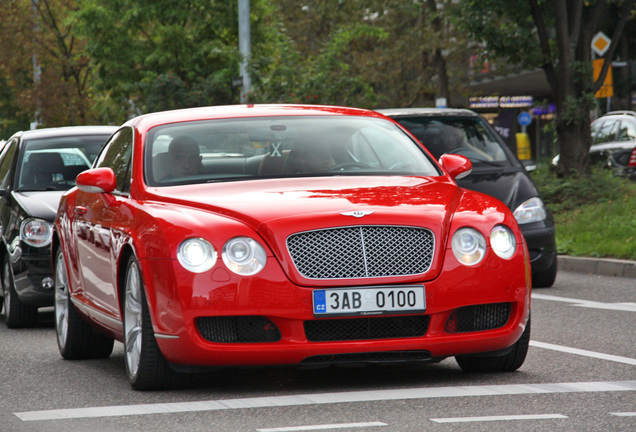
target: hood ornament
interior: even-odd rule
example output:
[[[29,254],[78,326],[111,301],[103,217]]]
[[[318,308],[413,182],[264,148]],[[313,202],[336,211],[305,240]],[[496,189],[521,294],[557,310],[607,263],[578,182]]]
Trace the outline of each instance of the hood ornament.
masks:
[[[373,211],[364,211],[356,210],[354,211],[342,212],[339,214],[346,216],[352,216],[358,218],[365,217],[363,216],[369,215],[373,213]]]

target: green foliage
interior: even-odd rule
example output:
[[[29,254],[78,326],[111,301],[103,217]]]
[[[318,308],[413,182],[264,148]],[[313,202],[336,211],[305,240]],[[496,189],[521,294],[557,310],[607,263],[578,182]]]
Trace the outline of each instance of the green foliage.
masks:
[[[237,7],[236,2],[229,3],[222,0],[157,0],[152,2],[143,0],[80,0],[80,7],[75,17],[80,24],[80,31],[91,36],[88,49],[97,68],[100,89],[108,92],[110,98],[117,103],[122,100],[130,101],[127,115],[133,114],[138,110],[145,112],[166,108],[178,108],[196,105],[217,105],[238,102],[238,91],[232,91],[232,77],[237,76],[240,57],[238,52]],[[257,37],[259,33],[258,26],[253,29],[253,37]],[[257,12],[259,2],[252,2]],[[218,90],[222,85],[226,91]]]
[[[255,89],[249,96],[250,102],[309,103],[356,106],[372,108],[376,105],[377,101],[373,87],[364,79],[354,59],[357,48],[374,44],[386,37],[386,33],[381,29],[365,24],[347,24],[341,23],[339,27],[335,27],[329,37],[324,39],[324,46],[314,53],[307,53],[303,56],[294,43],[283,30],[278,33],[276,44],[278,48],[267,56],[253,58],[252,70],[255,74]]]
[[[553,212],[556,226],[557,249],[561,255],[608,257],[624,259],[636,259],[636,182],[623,178],[613,176],[610,170],[599,168],[593,169],[591,176],[576,178],[557,178],[546,164],[531,175],[549,209]]]
[[[533,22],[528,0],[467,0],[460,2],[461,13],[457,17],[456,23],[460,29],[471,34],[477,42],[484,42],[486,49],[481,53],[492,60],[496,58],[505,58],[512,64],[533,68],[540,66],[543,62],[536,36],[536,30]],[[553,15],[545,14],[548,18]]]

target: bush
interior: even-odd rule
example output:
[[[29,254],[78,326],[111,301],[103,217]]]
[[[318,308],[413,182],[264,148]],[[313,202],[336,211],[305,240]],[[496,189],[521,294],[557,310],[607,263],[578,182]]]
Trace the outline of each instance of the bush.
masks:
[[[557,249],[558,253],[575,256],[602,257],[636,260],[636,182],[613,176],[610,170],[599,168],[593,169],[590,177],[568,178],[558,178],[549,170],[548,166],[542,166],[532,176],[547,206],[553,213],[555,221]]]

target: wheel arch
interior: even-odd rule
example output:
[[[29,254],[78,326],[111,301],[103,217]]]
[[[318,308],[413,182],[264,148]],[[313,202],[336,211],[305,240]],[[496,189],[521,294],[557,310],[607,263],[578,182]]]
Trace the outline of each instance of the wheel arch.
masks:
[[[127,244],[122,247],[119,257],[117,268],[116,280],[117,284],[117,293],[119,297],[119,305],[123,316],[125,293],[126,277],[128,262],[131,256],[136,256],[135,252],[130,244]],[[145,283],[144,288],[145,290]]]

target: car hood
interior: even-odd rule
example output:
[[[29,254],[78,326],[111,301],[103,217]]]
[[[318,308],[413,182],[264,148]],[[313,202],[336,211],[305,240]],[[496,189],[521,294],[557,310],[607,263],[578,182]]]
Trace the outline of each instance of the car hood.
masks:
[[[35,191],[33,192],[13,192],[12,194],[14,198],[18,203],[30,216],[50,221],[55,219],[60,199],[64,192],[65,191]]]
[[[262,231],[264,226],[283,226],[294,220],[296,231],[302,231],[302,226],[306,225],[308,229],[318,226],[343,226],[356,224],[357,215],[342,215],[341,213],[361,211],[372,212],[373,217],[363,220],[366,225],[371,218],[386,224],[399,215],[405,220],[418,221],[412,225],[420,226],[424,224],[434,226],[444,225],[446,220],[456,207],[460,192],[456,186],[442,177],[438,180],[428,177],[355,177],[300,178],[238,182],[155,189],[162,195],[162,200],[203,209],[239,219],[257,231]],[[324,222],[317,223],[318,219]]]
[[[458,181],[458,184],[462,187],[492,196],[500,200],[513,211],[521,204],[532,197],[538,197],[539,194],[534,184],[526,173],[515,169],[507,168],[505,169],[491,169],[473,170],[470,175]]]
[[[445,249],[451,220],[462,195],[461,189],[444,177],[399,177],[395,176],[379,177],[338,177],[277,179],[163,188],[148,191],[162,196],[157,198],[169,205],[182,205],[196,208],[241,221],[260,234],[277,256],[283,257],[286,239],[290,234],[324,228],[362,225],[396,225],[397,220],[401,226],[425,227],[433,232],[437,246],[433,265],[429,274],[436,274],[439,270],[440,253]]]

